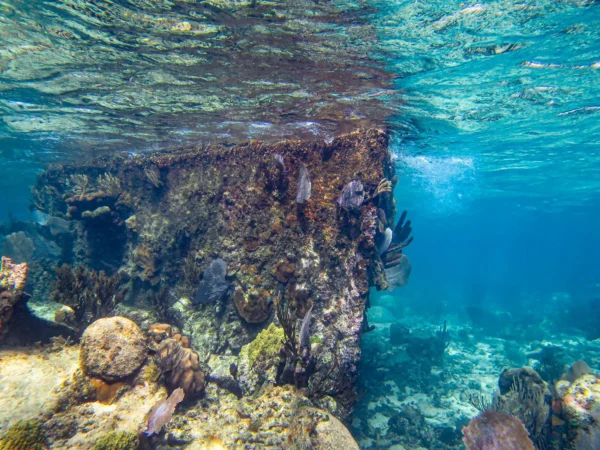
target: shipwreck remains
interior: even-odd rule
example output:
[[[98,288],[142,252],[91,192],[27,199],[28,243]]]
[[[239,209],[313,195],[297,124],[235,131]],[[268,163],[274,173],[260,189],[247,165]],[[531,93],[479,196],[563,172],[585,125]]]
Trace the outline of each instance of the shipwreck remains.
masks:
[[[40,175],[32,191],[34,206],[46,214],[69,221],[73,236],[73,248],[57,263],[106,272],[106,277],[118,274],[127,295],[117,312],[139,322],[139,311],[151,311],[153,318],[175,324],[189,337],[199,355],[235,356],[273,322],[278,324],[276,303],[284,296],[299,321],[311,310],[310,337],[315,357],[313,371],[328,374],[332,393],[338,394],[354,384],[360,352],[360,341],[370,286],[386,289],[384,263],[376,244],[394,220],[395,209],[391,186],[397,182],[388,149],[388,137],[384,131],[368,130],[342,136],[330,141],[285,141],[270,145],[258,142],[226,147],[214,145],[134,155],[120,155],[75,165],[55,165]],[[360,185],[360,200],[345,208],[339,205],[345,188],[350,182]],[[254,366],[241,365],[237,376],[247,395],[261,386],[247,381]],[[329,370],[335,359],[336,371]],[[343,416],[349,409],[340,408]]]

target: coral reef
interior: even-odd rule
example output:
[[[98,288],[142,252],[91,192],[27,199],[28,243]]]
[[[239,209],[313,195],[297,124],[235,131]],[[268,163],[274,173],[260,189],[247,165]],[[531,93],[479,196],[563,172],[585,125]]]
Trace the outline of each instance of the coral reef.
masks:
[[[323,142],[286,141],[271,145],[255,142],[228,147],[211,145],[142,154],[119,155],[76,165],[53,166],[39,176],[35,189],[36,208],[69,223],[72,248],[68,258],[59,257],[57,275],[51,299],[65,306],[55,310],[55,319],[80,331],[95,320],[118,313],[135,320],[144,330],[158,319],[175,324],[185,336],[165,327],[150,327],[150,350],[137,334],[119,350],[136,352],[129,362],[123,362],[127,375],[102,360],[97,342],[84,335],[80,352],[85,376],[79,391],[91,392],[94,408],[112,407],[116,412],[142,391],[134,381],[147,376],[153,380],[146,389],[156,389],[157,381],[151,376],[153,358],[145,359],[147,352],[155,352],[168,392],[183,388],[188,406],[207,401],[204,395],[210,390],[237,399],[244,393],[260,394],[271,385],[289,384],[307,389],[308,398],[346,418],[353,406],[362,332],[370,285],[383,290],[387,285],[384,266],[395,264],[394,235],[382,257],[376,249],[377,236],[393,227],[395,208],[391,188],[396,181],[385,132],[370,129]],[[229,361],[213,375],[202,361]],[[337,202],[349,182],[352,186],[351,203]],[[75,396],[80,401],[64,409],[73,411],[91,401],[87,396]],[[275,305],[289,305],[286,318],[279,317]],[[118,347],[106,336],[107,356]],[[403,238],[409,239],[402,225],[395,240]],[[176,413],[168,429],[179,424]],[[54,436],[57,441],[75,439]],[[106,427],[94,431],[94,437]]]
[[[97,320],[86,329],[81,338],[81,350],[80,363],[85,374],[92,377],[97,377],[109,382],[120,380],[132,375],[140,368],[147,358],[147,349],[146,338],[137,325],[131,320],[121,317],[112,317]]]

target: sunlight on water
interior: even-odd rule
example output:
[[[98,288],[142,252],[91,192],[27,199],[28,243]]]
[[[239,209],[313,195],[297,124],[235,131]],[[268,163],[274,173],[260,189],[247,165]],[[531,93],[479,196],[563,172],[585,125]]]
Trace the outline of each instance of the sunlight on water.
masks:
[[[403,180],[403,189],[409,189],[413,192],[420,192],[422,198],[430,200],[428,204],[424,205],[429,212],[439,214],[456,213],[467,206],[475,186],[476,178],[476,170],[474,159],[470,157],[449,157],[420,155],[416,156],[402,150],[397,146],[392,148],[396,159],[396,163]]]

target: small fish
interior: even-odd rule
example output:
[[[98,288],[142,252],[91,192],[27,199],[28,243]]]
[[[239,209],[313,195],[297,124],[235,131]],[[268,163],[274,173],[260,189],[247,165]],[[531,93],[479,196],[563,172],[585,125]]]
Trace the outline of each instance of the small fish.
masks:
[[[148,420],[148,425],[147,429],[144,433],[148,436],[159,433],[163,426],[169,422],[174,412],[177,405],[183,400],[185,395],[182,388],[176,388],[168,398],[158,401],[150,412]]]
[[[32,213],[33,220],[37,223],[42,226],[44,226],[47,224],[48,220],[51,217],[47,214],[41,211],[36,209]]]
[[[33,220],[41,226],[49,228],[52,235],[58,235],[56,234],[66,233],[70,231],[70,225],[68,221],[59,217],[51,216],[38,210],[34,210],[32,214]]]

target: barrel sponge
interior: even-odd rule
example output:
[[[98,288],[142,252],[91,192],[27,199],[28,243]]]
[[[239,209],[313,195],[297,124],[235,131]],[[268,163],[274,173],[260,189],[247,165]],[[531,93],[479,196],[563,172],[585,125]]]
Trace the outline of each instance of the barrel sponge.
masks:
[[[35,421],[21,421],[9,428],[6,434],[0,438],[0,450],[43,450],[47,448],[46,444],[46,440],[40,423]]]

